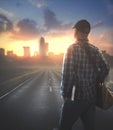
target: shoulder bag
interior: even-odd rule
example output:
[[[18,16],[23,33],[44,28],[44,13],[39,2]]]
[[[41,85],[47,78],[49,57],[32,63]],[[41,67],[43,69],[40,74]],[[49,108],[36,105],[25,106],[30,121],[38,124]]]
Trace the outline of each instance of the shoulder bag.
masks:
[[[104,82],[103,83],[97,82],[96,90],[97,90],[96,102],[96,106],[102,109],[107,109],[111,107],[112,105],[113,107],[113,94],[108,88]],[[88,57],[90,62],[93,66],[94,67],[94,71],[96,71],[96,74],[97,72],[100,77],[101,75],[101,74],[98,70],[98,69],[96,65],[96,61],[92,56],[91,52],[90,47],[87,42],[86,45],[81,45],[81,46],[85,51]],[[98,78],[100,78],[99,76]]]

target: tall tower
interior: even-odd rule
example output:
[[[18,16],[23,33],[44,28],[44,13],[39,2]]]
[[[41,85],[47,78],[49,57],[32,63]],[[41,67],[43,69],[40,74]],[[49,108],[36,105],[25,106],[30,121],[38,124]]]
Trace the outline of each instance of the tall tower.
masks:
[[[0,57],[6,56],[5,55],[5,50],[2,48],[0,48]]]
[[[30,57],[30,47],[23,47],[24,51],[24,57]]]
[[[49,44],[45,43],[45,41],[44,37],[42,37],[40,38],[39,47],[39,52],[40,56],[44,57],[47,56],[48,49],[48,45]]]

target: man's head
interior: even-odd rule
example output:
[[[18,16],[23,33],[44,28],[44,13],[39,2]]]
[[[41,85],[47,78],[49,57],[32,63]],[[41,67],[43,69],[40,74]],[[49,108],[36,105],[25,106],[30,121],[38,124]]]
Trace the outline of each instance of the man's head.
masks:
[[[79,39],[83,39],[87,38],[88,35],[90,31],[91,27],[90,28],[90,23],[86,20],[82,20],[78,21],[74,26],[73,29],[75,29],[75,35],[74,33],[75,38]]]

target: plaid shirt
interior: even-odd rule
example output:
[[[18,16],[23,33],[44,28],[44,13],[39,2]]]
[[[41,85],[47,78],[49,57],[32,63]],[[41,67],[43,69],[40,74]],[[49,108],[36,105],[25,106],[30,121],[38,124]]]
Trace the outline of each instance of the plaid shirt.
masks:
[[[79,45],[82,44],[86,44],[83,42],[86,42],[89,44],[91,52],[93,53],[94,51],[94,58],[96,58],[96,62],[99,68],[107,75],[109,71],[109,67],[106,62],[102,54],[99,50],[99,49],[94,46],[87,41],[83,40],[85,41],[81,40],[83,41],[78,41],[77,43],[70,45],[65,54],[64,57],[62,71],[62,77],[61,88],[61,92],[62,96],[69,98],[71,98],[72,94],[72,90],[74,85],[75,87],[75,97],[76,99],[95,100],[96,94],[96,77],[97,75],[92,64],[89,61],[88,56],[84,49]]]

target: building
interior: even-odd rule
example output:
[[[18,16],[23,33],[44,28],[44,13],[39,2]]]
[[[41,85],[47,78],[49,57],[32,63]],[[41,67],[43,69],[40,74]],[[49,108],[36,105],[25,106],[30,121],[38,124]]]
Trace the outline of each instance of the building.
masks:
[[[46,43],[44,37],[41,37],[39,43],[39,54],[42,58],[43,57],[47,56],[48,50],[48,43]]]
[[[48,53],[48,45],[50,44],[46,43],[45,42],[45,46],[46,56]]]
[[[13,57],[14,55],[13,51],[11,50],[12,51],[7,51],[7,56],[9,57]]]
[[[0,48],[0,57],[4,57],[5,55],[5,50],[2,48]]]
[[[24,51],[24,57],[30,57],[30,47],[25,46],[27,47],[23,47]]]

